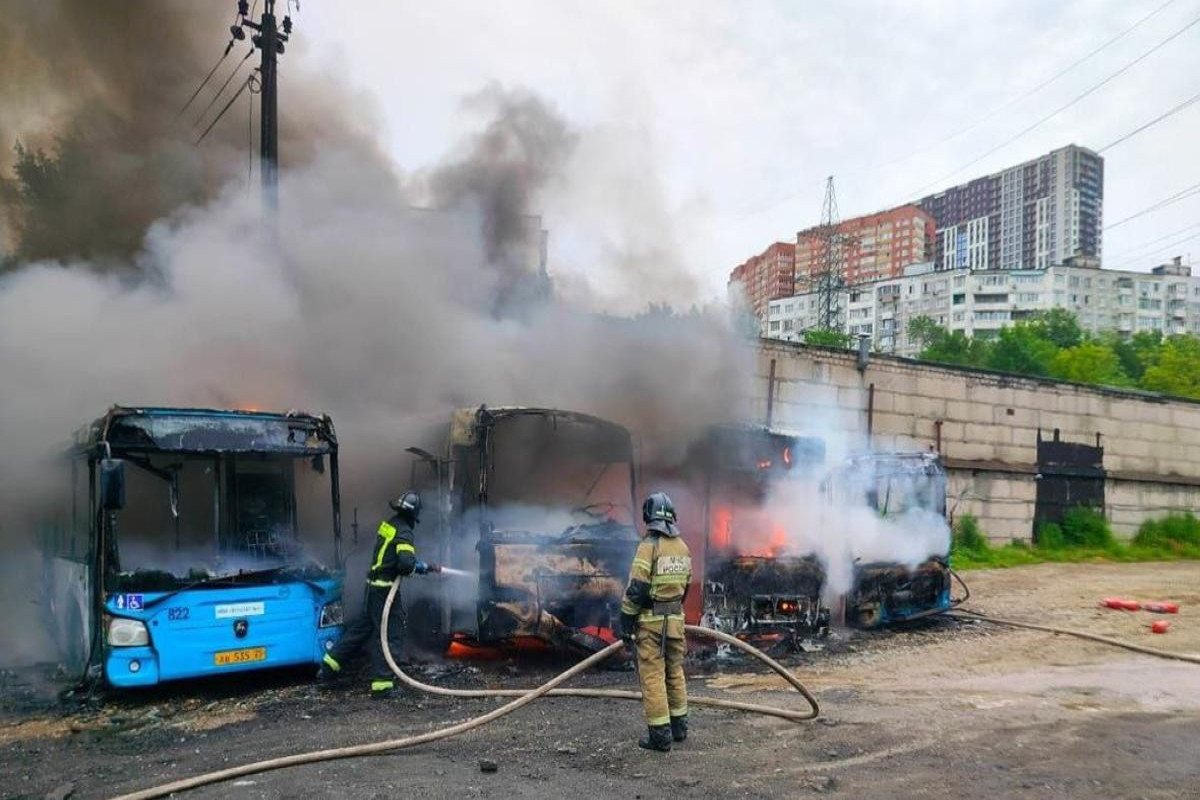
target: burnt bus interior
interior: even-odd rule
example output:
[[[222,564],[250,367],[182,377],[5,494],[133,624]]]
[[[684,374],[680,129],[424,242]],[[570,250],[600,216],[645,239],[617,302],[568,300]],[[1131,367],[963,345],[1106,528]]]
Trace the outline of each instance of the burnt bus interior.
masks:
[[[454,412],[441,456],[414,447],[410,450],[426,467],[415,471],[437,510],[417,529],[417,549],[439,563],[476,573],[475,582],[451,578],[435,582],[413,582],[406,587],[410,635],[422,648],[442,652],[455,638],[475,644],[501,643],[532,637],[562,648],[593,650],[606,645],[619,617],[619,605],[630,563],[639,539],[636,529],[632,440],[620,425],[586,415],[550,409],[481,407]]]
[[[864,503],[884,517],[898,517],[905,514],[923,514],[944,519],[946,511],[946,476],[938,455],[930,452],[876,454],[852,459],[835,476],[834,502]],[[913,570],[902,564],[887,562],[855,563],[853,590],[845,600],[846,624],[861,628],[874,628],[894,622],[917,619],[946,609],[950,606],[951,576],[948,550],[943,553],[933,553]]]
[[[336,443],[331,426],[320,418],[227,412],[186,413],[173,409],[114,417],[108,424],[105,447],[124,462],[127,501],[120,514],[111,517],[105,541],[108,591],[166,591],[194,581],[268,570],[296,570],[328,575],[322,563],[338,564],[337,539],[328,535],[336,522],[330,519],[331,495],[336,469]]]
[[[796,648],[802,639],[828,630],[830,612],[821,604],[826,572],[814,555],[788,551],[783,520],[774,519],[766,504],[772,487],[786,481],[818,481],[825,455],[824,444],[819,439],[791,436],[760,427],[714,427],[692,452],[689,463],[699,470],[699,479],[704,482],[705,525],[703,588],[700,615],[702,624],[764,644],[777,643]]]

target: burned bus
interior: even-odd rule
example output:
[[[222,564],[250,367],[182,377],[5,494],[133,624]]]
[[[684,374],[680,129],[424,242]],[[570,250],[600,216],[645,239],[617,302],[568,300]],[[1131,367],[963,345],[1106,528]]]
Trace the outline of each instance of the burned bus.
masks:
[[[880,530],[898,541],[877,543],[879,552],[863,552],[854,560],[852,589],[844,600],[846,623],[857,628],[873,628],[941,613],[951,608],[951,574],[949,556],[949,530],[946,520],[946,474],[938,455],[933,452],[873,453],[850,458],[829,479],[830,500],[837,507],[865,507],[887,523]]]
[[[78,676],[120,688],[152,685],[164,681],[290,665],[317,664],[342,630],[342,587],[337,438],[329,416],[196,409],[115,407],[80,431],[63,464],[63,500],[43,529],[46,603],[64,663]]]
[[[774,643],[795,648],[806,638],[826,632],[834,618],[853,627],[873,628],[935,614],[950,608],[949,538],[945,520],[946,476],[936,453],[917,452],[861,454],[827,465],[823,440],[752,426],[716,426],[691,450],[683,486],[688,505],[700,505],[700,519],[681,509],[683,532],[702,531],[688,540],[703,567],[699,591],[688,596],[688,618],[763,645]],[[831,564],[839,570],[831,581]]]
[[[699,591],[689,597],[690,616],[705,625],[764,645],[779,641],[794,646],[804,638],[827,630],[830,610],[822,603],[826,571],[812,552],[798,552],[786,533],[789,521],[778,507],[779,493],[789,491],[819,499],[820,471],[826,453],[822,440],[795,436],[761,427],[745,426],[716,426],[693,448],[688,459],[689,486],[701,486],[701,520],[691,526],[683,517],[685,532],[690,527],[703,531],[703,540],[690,542],[703,570]]]
[[[638,542],[633,449],[629,432],[620,425],[589,415],[556,409],[487,406],[454,411],[448,424],[440,425],[431,449],[412,448],[415,481],[425,497],[435,498],[416,533],[417,550],[439,563],[467,572],[470,577],[412,586],[405,591],[410,635],[418,646],[441,653],[455,640],[471,644],[499,644],[534,638],[557,648],[595,650],[611,641],[630,564]]]

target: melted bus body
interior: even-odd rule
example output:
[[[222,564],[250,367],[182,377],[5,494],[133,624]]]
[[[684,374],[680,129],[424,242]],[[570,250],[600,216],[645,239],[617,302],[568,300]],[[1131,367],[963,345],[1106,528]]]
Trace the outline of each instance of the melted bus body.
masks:
[[[115,407],[80,432],[66,459],[70,500],[64,496],[56,518],[43,528],[48,609],[63,662],[78,676],[120,688],[153,685],[164,681],[291,665],[317,664],[341,632],[342,578],[337,438],[328,416],[196,409]]]

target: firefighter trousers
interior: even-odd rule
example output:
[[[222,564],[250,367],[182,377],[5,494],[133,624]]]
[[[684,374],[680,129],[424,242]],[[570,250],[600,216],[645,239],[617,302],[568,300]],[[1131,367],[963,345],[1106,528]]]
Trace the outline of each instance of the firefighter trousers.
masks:
[[[639,676],[643,695],[644,712],[648,726],[668,725],[671,717],[679,717],[687,715],[687,695],[683,664],[687,648],[686,641],[682,634],[682,624],[670,628],[678,628],[679,635],[675,637],[676,630],[667,630],[668,635],[664,646],[663,642],[664,622],[643,623],[639,623],[635,639],[637,648]]]
[[[372,689],[390,689],[393,685],[393,675],[384,657],[380,641],[380,630],[383,611],[389,588],[385,587],[368,586],[365,599],[359,614],[345,626],[343,633],[324,663],[335,671],[340,671],[353,656],[365,645],[370,656],[373,677]],[[399,658],[403,647],[405,627],[405,616],[398,593],[389,614],[388,633],[389,648],[395,658]],[[330,658],[339,666],[329,664]]]

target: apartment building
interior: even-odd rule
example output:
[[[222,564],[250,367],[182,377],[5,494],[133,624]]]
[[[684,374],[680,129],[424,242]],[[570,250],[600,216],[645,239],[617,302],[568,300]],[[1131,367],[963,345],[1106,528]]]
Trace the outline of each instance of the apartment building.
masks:
[[[994,270],[1046,268],[1073,258],[1101,258],[1102,252],[1103,158],[1087,148],[1070,145],[1027,162],[923,198],[918,205],[934,217],[937,230],[934,263],[937,270],[973,269]]]
[[[937,270],[932,262],[910,267],[904,276],[842,289],[840,300],[844,313],[843,330],[853,336],[868,335],[877,351],[914,357],[920,348],[906,336],[909,320],[926,315],[946,329],[980,337],[995,336],[1000,329],[1042,309],[1065,308],[1077,316],[1082,329],[1095,333],[1112,330],[1127,336],[1140,331],[1158,331],[1166,335],[1189,333],[1200,335],[1200,278],[1178,257],[1171,263],[1158,266],[1148,273],[1098,269],[1094,261],[1082,261],[1036,270]],[[802,341],[804,331],[817,325],[818,298],[811,292],[769,302],[766,337],[794,341]]]
[[[772,299],[795,294],[794,282],[796,245],[786,242],[776,242],[761,253],[752,257],[732,271],[728,283],[728,289],[731,296],[739,292],[756,318],[765,324],[768,302]]]
[[[934,253],[935,223],[931,215],[915,205],[910,204],[877,213],[844,220],[836,226],[832,242],[842,281],[848,285],[901,276],[907,266],[928,261]],[[814,288],[818,278],[827,268],[830,237],[823,228],[814,227],[798,232],[795,250],[796,293]]]

